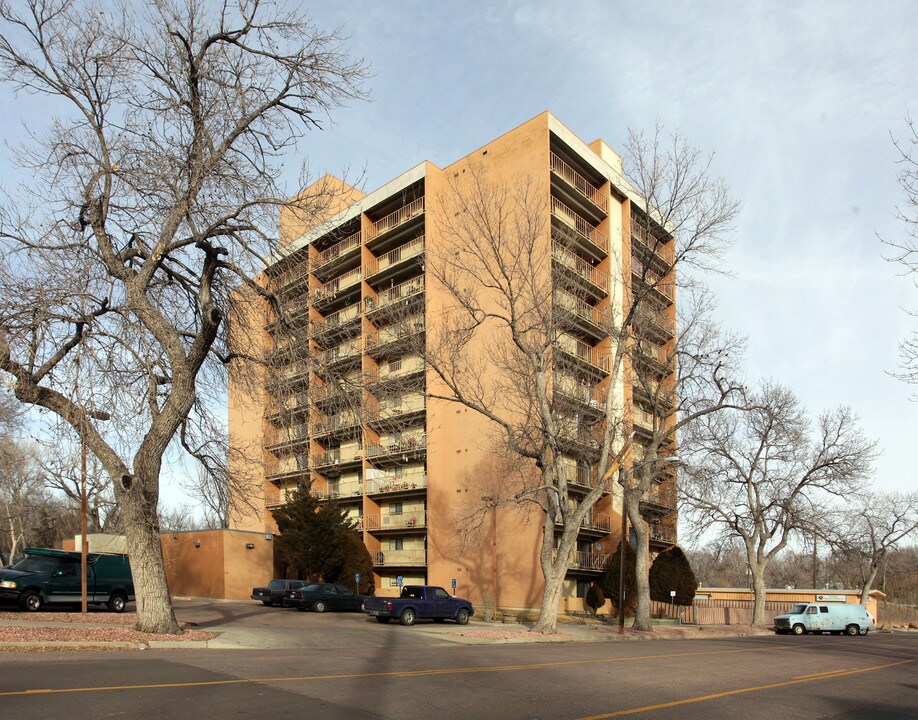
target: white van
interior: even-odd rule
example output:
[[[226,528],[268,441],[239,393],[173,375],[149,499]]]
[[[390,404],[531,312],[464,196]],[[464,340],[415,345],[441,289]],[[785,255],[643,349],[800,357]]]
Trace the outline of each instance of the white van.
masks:
[[[865,635],[876,628],[874,619],[863,605],[855,604],[810,604],[803,603],[792,606],[787,613],[776,617],[774,621],[774,629],[777,634],[788,634],[803,635],[809,632],[819,634],[826,632],[837,635],[844,633],[852,636]]]

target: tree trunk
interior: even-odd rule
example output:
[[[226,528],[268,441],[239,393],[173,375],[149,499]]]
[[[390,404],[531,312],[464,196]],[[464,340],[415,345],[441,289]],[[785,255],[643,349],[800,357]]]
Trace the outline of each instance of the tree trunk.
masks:
[[[640,514],[640,493],[628,492],[625,500],[630,523],[636,537],[635,558],[636,603],[634,620],[631,626],[633,630],[652,632],[650,605],[648,530]]]
[[[161,634],[178,634],[182,632],[176,621],[172,607],[170,594],[166,578],[157,518],[158,496],[158,479],[143,481],[138,475],[132,479],[131,487],[121,493],[121,506],[137,604],[137,621],[134,629],[142,632]],[[154,489],[144,491],[145,487]]]
[[[561,590],[566,568],[555,560],[550,571],[546,573],[541,602],[539,617],[531,632],[543,634],[552,634],[556,632]]]
[[[754,597],[754,601],[752,619],[752,626],[757,627],[765,626],[764,618],[766,597],[766,592],[764,576],[764,567],[760,567],[754,564],[750,563],[750,571],[752,575],[752,580]]]
[[[860,604],[865,605],[865,607],[869,600],[869,594],[878,572],[878,564],[874,563],[871,563],[869,570],[861,588],[860,599]]]

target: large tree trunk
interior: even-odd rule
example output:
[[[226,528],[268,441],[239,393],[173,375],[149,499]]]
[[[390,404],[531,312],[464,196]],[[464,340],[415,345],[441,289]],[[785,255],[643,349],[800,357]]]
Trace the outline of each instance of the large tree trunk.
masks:
[[[862,584],[860,595],[860,604],[865,605],[866,606],[869,600],[869,593],[870,593],[878,571],[878,563],[871,562],[867,575]]]
[[[764,576],[764,566],[760,566],[754,563],[749,564],[752,577],[754,600],[752,619],[752,626],[757,627],[765,626],[764,617],[766,597],[766,592]]]
[[[541,553],[541,564],[544,581],[539,617],[531,632],[546,634],[552,634],[556,632],[562,584],[567,572],[568,565],[576,534],[567,528],[563,533],[556,553],[554,549],[554,522],[547,512],[543,525],[543,533]]]
[[[650,604],[648,530],[640,514],[640,492],[629,491],[624,494],[628,517],[636,537],[635,560],[636,604],[632,629],[642,631],[652,631]]]
[[[166,577],[157,517],[158,499],[158,478],[142,478],[138,475],[131,479],[131,486],[121,493],[120,503],[135,589],[137,609],[137,618],[135,629],[142,632],[162,634],[178,634],[182,632],[175,619]]]

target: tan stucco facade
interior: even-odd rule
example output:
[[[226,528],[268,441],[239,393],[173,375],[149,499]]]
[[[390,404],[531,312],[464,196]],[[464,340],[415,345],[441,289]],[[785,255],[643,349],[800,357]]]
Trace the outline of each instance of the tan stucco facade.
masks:
[[[457,594],[509,610],[530,610],[539,606],[543,586],[538,560],[543,516],[536,509],[503,507],[489,514],[472,544],[455,521],[470,506],[481,502],[496,468],[490,449],[495,429],[482,415],[457,404],[427,396],[437,385],[433,372],[399,349],[400,338],[432,330],[448,297],[425,275],[425,253],[450,247],[443,229],[452,196],[478,174],[494,185],[528,182],[543,225],[546,274],[558,265],[584,286],[583,295],[567,299],[573,314],[586,318],[559,339],[556,385],[593,414],[608,391],[627,422],[639,423],[626,371],[611,388],[608,369],[611,341],[590,319],[620,311],[631,281],[633,251],[629,217],[634,192],[621,175],[621,158],[601,140],[588,146],[549,113],[543,113],[443,168],[426,161],[366,195],[342,184],[344,201],[311,224],[281,215],[284,248],[264,277],[284,298],[299,329],[281,325],[254,301],[237,318],[236,337],[254,351],[260,343],[275,361],[276,373],[244,382],[231,370],[229,409],[231,475],[248,480],[247,502],[233,502],[232,527],[268,536],[277,530],[271,513],[295,487],[308,487],[321,498],[336,497],[360,525],[364,542],[374,559],[377,595],[396,595],[398,582],[426,582],[450,588],[455,579]],[[562,609],[582,610],[585,588],[598,578],[619,537],[621,495],[613,491],[599,501],[579,537],[576,557],[564,585]],[[398,392],[397,402],[365,392],[355,416],[331,404],[348,393],[347,379],[370,376],[380,387],[393,378],[416,378],[417,385]],[[652,543],[659,548],[675,542],[675,501],[652,518]],[[568,463],[573,485],[589,485],[596,469],[573,455]],[[661,299],[661,317],[674,328],[674,297]],[[559,250],[554,238],[559,227],[575,238],[570,249]],[[489,337],[483,333],[467,351],[483,353]],[[393,316],[395,303],[406,309]]]

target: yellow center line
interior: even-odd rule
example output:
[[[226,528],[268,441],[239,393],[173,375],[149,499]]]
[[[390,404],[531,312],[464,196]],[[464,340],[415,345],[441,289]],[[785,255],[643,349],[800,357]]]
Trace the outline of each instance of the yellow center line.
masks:
[[[814,645],[772,645],[764,647],[709,651],[685,652],[625,657],[575,660],[528,664],[400,671],[259,678],[240,678],[205,681],[66,688],[48,688],[0,692],[0,697],[27,695],[102,692],[125,690],[206,687],[239,684],[256,684],[377,678],[403,678],[458,674],[503,672],[546,669],[559,667],[674,658],[795,650]]]
[[[824,671],[822,672],[809,674],[805,675],[795,676],[795,679],[799,679],[814,678],[848,672],[847,670],[843,669],[835,669],[837,670]]]
[[[915,662],[918,658],[912,658],[887,664],[838,672],[830,675],[821,674],[814,676],[805,676],[786,681],[737,689],[690,698],[640,707],[633,708],[580,718],[579,720],[599,720],[676,707],[684,705],[702,702],[735,695],[772,689],[810,682],[832,679],[889,668],[909,663]]]

